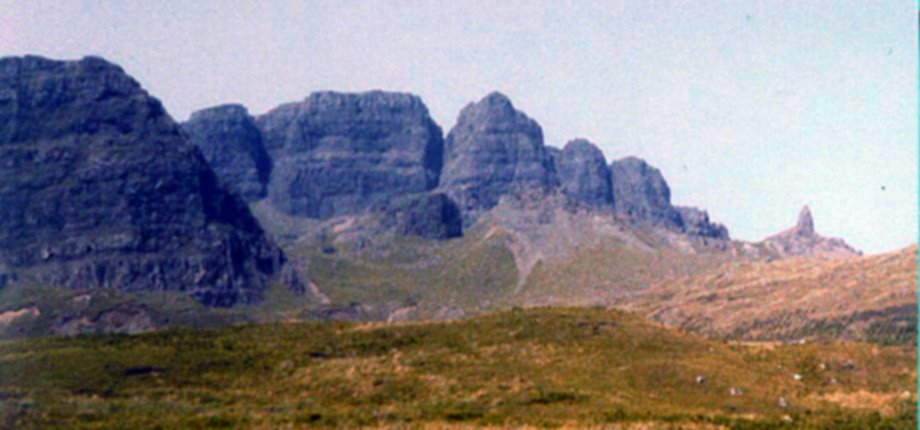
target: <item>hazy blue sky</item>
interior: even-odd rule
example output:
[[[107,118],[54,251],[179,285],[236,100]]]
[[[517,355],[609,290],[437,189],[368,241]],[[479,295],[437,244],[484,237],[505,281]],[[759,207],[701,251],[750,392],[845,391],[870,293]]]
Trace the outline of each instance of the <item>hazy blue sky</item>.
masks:
[[[316,90],[363,91],[377,88],[419,94],[447,133],[461,107],[497,89],[543,126],[547,145],[559,146],[579,135],[599,144],[609,160],[636,154],[660,168],[671,186],[674,202],[705,207],[714,219],[727,224],[733,237],[755,241],[792,225],[802,204],[810,204],[819,233],[841,237],[869,253],[894,249],[917,241],[917,11],[915,1],[699,1],[695,2],[431,1],[321,1],[261,2],[31,1],[0,2],[0,55],[29,53],[70,60],[94,53],[120,64],[164,103],[176,120],[185,120],[192,111],[220,103],[241,102],[257,115],[280,103],[297,100]]]

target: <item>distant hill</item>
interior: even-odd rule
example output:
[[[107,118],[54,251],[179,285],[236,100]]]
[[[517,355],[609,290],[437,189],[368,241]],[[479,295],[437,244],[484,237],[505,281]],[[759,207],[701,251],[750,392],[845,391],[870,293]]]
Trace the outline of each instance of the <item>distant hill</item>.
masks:
[[[760,340],[788,340],[828,338],[908,343],[917,343],[917,245],[896,252],[856,258],[825,260],[798,257],[769,262],[759,261],[743,263],[731,262],[703,275],[663,282],[624,303],[625,308],[638,311],[666,324],[720,338]]]

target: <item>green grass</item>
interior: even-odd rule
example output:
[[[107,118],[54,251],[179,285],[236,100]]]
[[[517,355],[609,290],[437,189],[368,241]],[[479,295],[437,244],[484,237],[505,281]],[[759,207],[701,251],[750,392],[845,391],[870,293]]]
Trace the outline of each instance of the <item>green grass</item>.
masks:
[[[69,319],[84,319],[93,323],[105,312],[124,306],[149,310],[155,316],[160,327],[214,328],[241,323],[261,323],[302,317],[303,313],[313,305],[305,296],[296,296],[279,284],[271,286],[264,294],[264,300],[258,304],[237,306],[233,308],[213,308],[204,306],[182,292],[170,291],[146,292],[133,292],[129,293],[111,289],[93,289],[73,290],[40,285],[13,285],[0,290],[0,312],[38,307],[40,315],[26,315],[15,319],[5,326],[0,326],[0,339],[47,336],[55,333],[53,327],[59,327]],[[84,329],[84,331],[100,333],[105,330],[100,326]]]
[[[515,310],[490,314],[460,322],[396,325],[333,323],[268,324],[227,327],[215,330],[176,329],[139,335],[99,335],[0,342],[0,426],[54,428],[174,428],[359,426],[382,427],[403,425],[423,427],[482,425],[595,426],[655,423],[666,428],[782,428],[785,414],[800,428],[917,428],[915,399],[901,399],[900,392],[916,390],[915,348],[839,342],[766,347],[719,343],[656,325],[634,315],[597,308]],[[866,409],[855,409],[844,401],[859,394],[873,401]],[[776,405],[780,396],[789,399],[788,410]],[[733,386],[743,390],[741,397],[727,394]],[[695,375],[706,375],[706,383],[694,383]],[[856,364],[852,370],[841,365],[848,359]],[[792,373],[803,374],[803,381],[794,381]]]
[[[503,237],[497,236],[484,240],[472,236],[444,242],[435,242],[402,238],[395,241],[390,252],[378,255],[372,252],[353,254],[343,249],[332,255],[322,254],[318,245],[295,247],[285,250],[291,258],[309,262],[309,276],[332,301],[338,303],[359,302],[365,304],[385,305],[394,308],[407,303],[425,303],[458,307],[468,311],[492,310],[500,303],[505,303],[517,282],[517,271],[513,256],[505,245]]]

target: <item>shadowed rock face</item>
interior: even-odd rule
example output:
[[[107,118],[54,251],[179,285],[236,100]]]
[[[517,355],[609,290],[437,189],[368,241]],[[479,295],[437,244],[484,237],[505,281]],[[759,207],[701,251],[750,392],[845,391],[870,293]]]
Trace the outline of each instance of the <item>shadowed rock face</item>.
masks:
[[[798,217],[797,224],[793,227],[780,233],[765,239],[763,243],[781,255],[786,256],[810,256],[822,258],[842,258],[859,256],[863,254],[839,238],[827,238],[816,233],[810,208],[806,205],[802,209]]]
[[[371,207],[398,196],[429,191],[437,186],[443,159],[443,139],[441,129],[434,123],[421,99],[414,95],[375,91],[359,94],[348,94],[329,92],[315,93],[302,102],[283,105],[256,119],[267,149],[274,163],[269,192],[272,204],[288,214],[321,219],[362,213]]]
[[[643,221],[677,230],[683,230],[680,215],[670,202],[670,190],[659,170],[651,166],[645,161],[635,157],[628,157],[614,162],[610,166],[612,185],[612,190],[615,212],[629,219]]]
[[[182,124],[182,129],[189,137],[190,142],[198,146],[207,161],[226,188],[239,194],[247,201],[253,201],[265,197],[271,166],[271,162],[263,144],[260,132],[256,127],[253,119],[244,107],[239,105],[224,105],[195,112],[188,122]]]
[[[710,222],[709,216],[707,212],[694,207],[685,207],[677,206],[676,208],[679,212],[685,233],[691,236],[695,236],[726,240],[730,240],[728,229],[722,224]]]
[[[603,153],[592,143],[583,139],[577,139],[567,143],[563,150],[554,159],[557,173],[563,193],[571,197],[594,206],[607,206],[613,204],[610,173]]]
[[[445,193],[433,192],[396,199],[384,209],[386,226],[395,227],[396,233],[403,236],[415,236],[428,239],[443,240],[459,237],[463,235],[461,213],[454,202]]]
[[[0,59],[0,267],[33,277],[40,282],[72,288],[103,287],[127,290],[184,290],[206,305],[222,306],[259,301],[270,280],[280,270],[284,255],[265,235],[243,201],[219,186],[217,178],[195,146],[189,144],[162,106],[120,68],[96,57],[66,62],[33,57]]]
[[[515,109],[507,97],[497,92],[490,94],[478,102],[469,104],[461,111],[457,123],[448,135],[446,143],[447,149],[440,187],[456,201],[463,215],[465,225],[472,225],[482,213],[495,206],[502,195],[524,189],[548,189],[558,185],[551,159],[544,146],[542,130],[536,122]]]

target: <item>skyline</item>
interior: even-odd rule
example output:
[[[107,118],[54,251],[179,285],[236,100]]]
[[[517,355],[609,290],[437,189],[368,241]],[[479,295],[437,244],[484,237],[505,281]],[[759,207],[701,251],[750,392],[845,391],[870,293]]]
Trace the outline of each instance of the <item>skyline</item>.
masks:
[[[609,161],[637,155],[660,169],[670,185],[674,204],[698,206],[728,227],[733,238],[755,242],[794,225],[802,205],[809,204],[819,234],[840,237],[869,254],[893,250],[917,242],[916,6],[911,2],[889,2],[883,5],[833,2],[723,3],[707,2],[690,5],[571,2],[481,3],[315,2],[310,4],[238,2],[232,10],[215,1],[184,5],[79,2],[60,4],[44,1],[0,5],[0,55],[32,54],[71,60],[96,54],[120,65],[165,105],[176,121],[184,121],[192,111],[224,103],[241,103],[255,116],[283,103],[301,100],[313,91],[398,91],[419,94],[446,135],[462,107],[494,90],[507,94],[517,108],[541,124],[547,146],[561,147],[569,140],[583,136],[599,146]]]

